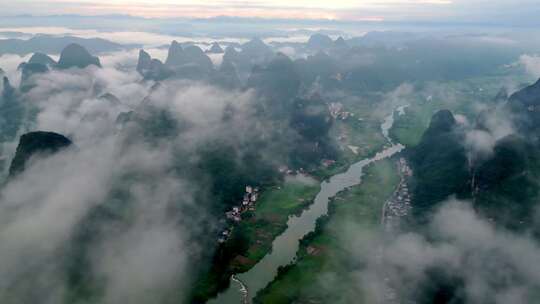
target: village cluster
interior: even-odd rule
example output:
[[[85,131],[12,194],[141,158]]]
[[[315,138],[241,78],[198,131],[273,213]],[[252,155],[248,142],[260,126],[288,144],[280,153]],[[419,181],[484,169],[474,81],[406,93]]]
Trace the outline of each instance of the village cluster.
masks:
[[[239,223],[242,219],[242,214],[248,211],[255,211],[255,206],[257,202],[259,195],[259,187],[246,186],[246,188],[243,199],[238,206],[233,207],[231,211],[226,212],[226,216],[227,220],[234,223]],[[232,225],[230,228],[223,231],[220,236],[218,240],[219,243],[223,243],[227,241],[230,236],[232,232]]]
[[[342,120],[344,121],[350,118],[355,117],[355,113],[344,110],[344,105],[339,102],[332,102],[328,104],[328,110],[333,118],[336,120]],[[350,145],[345,146],[341,149],[348,148],[356,155],[358,155],[360,148],[356,146]],[[342,133],[338,136],[338,140],[343,143],[347,142],[348,137],[346,133],[342,131]],[[335,161],[330,160],[326,161],[323,161],[323,165],[326,167],[332,166]],[[363,119],[358,116],[358,121],[363,121]]]
[[[292,170],[290,169],[286,166],[280,166],[278,169],[278,171],[282,174],[283,174],[291,176],[299,174],[306,174],[306,171],[303,169],[305,168],[300,168],[297,170]]]
[[[338,119],[345,120],[349,118],[350,117],[354,117],[355,115],[354,113],[346,111],[343,110],[343,104],[342,104],[338,102],[333,102],[329,104],[329,111],[331,115],[334,119]]]
[[[409,167],[405,158],[400,158],[398,162],[398,168],[401,179],[396,191],[393,193],[392,197],[388,200],[383,208],[382,223],[386,232],[390,233],[395,232],[399,225],[402,217],[407,216],[411,209],[411,196],[408,189],[407,180],[414,174],[410,167]],[[389,277],[385,277],[384,282],[384,302],[389,304],[400,303],[397,293],[391,284],[391,281]],[[379,259],[383,256],[381,251]]]
[[[399,225],[400,219],[409,214],[411,207],[411,198],[406,180],[412,176],[412,169],[409,167],[405,158],[400,158],[398,164],[398,169],[401,176],[401,180],[399,186],[392,196],[387,202],[383,211],[383,220],[385,230],[390,231],[398,225]]]

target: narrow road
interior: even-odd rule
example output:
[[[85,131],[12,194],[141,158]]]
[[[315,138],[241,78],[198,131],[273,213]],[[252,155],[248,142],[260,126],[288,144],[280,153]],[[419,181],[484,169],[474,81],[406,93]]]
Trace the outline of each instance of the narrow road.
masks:
[[[392,195],[385,203],[382,208],[381,227],[385,235],[391,239],[393,234],[397,232],[399,229],[401,218],[405,216],[409,213],[411,208],[410,201],[411,200],[407,183],[407,177],[411,176],[412,172],[409,167],[405,159],[401,158],[398,163],[398,171],[400,175],[400,181]],[[385,274],[384,281],[384,291],[379,300],[380,303],[385,304],[395,304],[400,303],[399,297],[397,292],[391,285],[391,281],[389,276]],[[384,245],[381,245],[378,253],[378,261],[383,273],[385,272],[384,257]]]
[[[232,282],[233,281],[240,285],[239,292],[241,293],[242,297],[242,304],[249,304],[249,292],[247,287],[240,279],[235,276],[237,275],[232,275],[231,278]]]

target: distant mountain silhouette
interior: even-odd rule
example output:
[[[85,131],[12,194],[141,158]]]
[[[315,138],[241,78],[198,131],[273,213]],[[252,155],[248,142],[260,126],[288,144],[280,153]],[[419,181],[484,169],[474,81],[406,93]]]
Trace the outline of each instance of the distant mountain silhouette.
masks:
[[[216,54],[220,54],[224,53],[224,51],[220,45],[216,42],[214,42],[211,47],[207,52],[209,53]]]
[[[194,64],[198,65],[204,69],[209,70],[213,69],[213,64],[211,60],[202,50],[202,49],[197,46],[189,46],[184,49],[184,51],[185,59],[188,64]]]
[[[315,34],[310,37],[310,38],[307,43],[307,47],[309,48],[316,49],[324,49],[333,47],[334,43],[334,42],[329,36],[322,34]]]
[[[289,112],[292,108],[292,100],[297,97],[298,92],[301,85],[301,79],[292,60],[285,55],[280,53],[273,58],[266,66],[255,66],[248,80],[247,85],[250,88],[254,88],[258,94],[264,98],[266,104],[265,109],[268,111],[277,115],[281,115],[285,112]]]
[[[301,58],[295,61],[295,64],[301,76],[304,83],[312,83],[318,79],[320,84],[325,85],[335,82],[337,77],[340,70],[336,61],[326,53],[322,51],[318,51],[315,55],[310,56],[306,59]]]
[[[170,77],[174,74],[172,70],[166,67],[160,60],[156,59],[152,59],[150,55],[146,52],[144,50],[140,50],[139,55],[138,62],[136,70],[147,80],[162,80]]]
[[[241,86],[241,82],[238,75],[238,72],[234,64],[229,60],[224,59],[220,67],[216,73],[212,82],[223,87],[231,89],[240,88]]]
[[[101,67],[100,63],[99,58],[92,56],[85,48],[80,45],[76,44],[71,44],[62,50],[60,57],[57,67],[61,69],[66,69],[74,67],[80,68],[84,68],[88,66],[93,65]]]
[[[28,62],[30,64],[41,64],[50,67],[52,67],[57,64],[52,58],[45,54],[37,52],[36,54],[35,52]]]
[[[334,47],[340,48],[344,48],[348,47],[348,44],[343,37],[339,36],[334,42]]]
[[[183,49],[179,43],[175,40],[171,44],[168,51],[168,55],[166,61],[165,60],[165,65],[170,66],[177,66],[182,65],[186,63],[183,52]]]
[[[233,63],[236,62],[238,62],[240,59],[240,55],[239,53],[234,47],[230,46],[226,48],[225,53],[223,58],[224,62],[226,60]]]
[[[213,64],[211,60],[199,47],[191,45],[184,48],[176,41],[173,41],[169,47],[167,59],[164,64],[160,61],[156,59],[152,59],[149,54],[142,50],[140,50],[137,71],[146,79],[157,80],[161,80],[172,77],[178,78],[198,80],[209,80],[214,70]]]
[[[34,87],[34,85],[31,80],[31,76],[39,74],[43,74],[49,71],[48,66],[40,63],[24,63],[19,66],[19,68],[21,71],[21,80],[20,87],[22,91],[27,91]]]
[[[138,63],[136,69],[139,73],[143,75],[149,71],[151,71],[150,70],[152,66],[152,59],[150,55],[146,52],[144,50],[140,50],[139,52]]]
[[[212,63],[209,57],[197,46],[193,46],[191,45],[184,48],[176,41],[173,41],[169,49],[168,56],[165,65],[172,68],[178,67],[189,64],[196,64],[204,68],[208,69],[212,68]]]
[[[242,53],[246,56],[252,58],[263,58],[269,56],[271,56],[273,53],[270,47],[264,43],[261,39],[257,38],[253,38],[253,39],[246,43],[242,45]]]
[[[54,68],[57,64],[52,58],[45,54],[37,52],[39,53],[34,53],[28,62],[24,62],[19,65],[17,69],[21,71],[21,80],[20,87],[22,91],[27,91],[34,87],[34,85],[31,80],[32,75],[41,74],[48,72],[50,68]]]
[[[8,53],[24,55],[32,53],[54,54],[58,54],[68,45],[74,43],[81,45],[92,53],[96,53],[117,51],[136,46],[118,44],[107,40],[96,38],[92,38],[88,39],[70,36],[60,37],[48,35],[40,35],[27,40],[17,39],[8,39],[0,40],[0,54],[4,54]]]

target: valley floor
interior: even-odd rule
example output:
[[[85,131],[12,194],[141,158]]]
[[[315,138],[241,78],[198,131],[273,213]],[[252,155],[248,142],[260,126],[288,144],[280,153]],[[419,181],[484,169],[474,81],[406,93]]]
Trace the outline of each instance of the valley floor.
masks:
[[[297,263],[282,270],[277,278],[255,298],[257,303],[328,303],[350,303],[362,298],[361,288],[355,288],[352,293],[350,286],[340,284],[339,281],[353,282],[348,276],[350,253],[340,242],[353,226],[356,233],[364,233],[380,227],[382,209],[385,201],[391,197],[399,182],[399,175],[393,159],[378,162],[369,167],[362,184],[340,194],[332,205],[330,215],[320,220],[317,232],[305,238],[297,255]],[[236,225],[224,246],[237,246],[231,243],[244,243],[245,248],[238,250],[226,265],[220,265],[220,271],[210,271],[197,282],[199,299],[208,299],[217,293],[219,281],[228,280],[231,274],[247,272],[272,250],[272,241],[287,228],[287,219],[308,207],[320,189],[318,182],[311,184],[300,183],[291,178],[284,183],[262,191],[260,200],[255,211],[247,213],[241,223]],[[491,103],[499,88],[503,77],[486,77],[459,82],[427,83],[410,95],[401,97],[397,104],[409,104],[400,115],[396,115],[394,124],[389,136],[408,147],[416,145],[428,125],[433,112],[446,107],[466,116],[480,103]],[[379,104],[369,101],[373,96],[368,96],[361,102],[343,102],[343,112],[349,115],[344,119],[338,116],[331,133],[336,142],[340,156],[310,173],[313,178],[320,181],[345,170],[353,163],[375,153],[388,143],[380,131],[381,117],[377,116]],[[440,91],[453,93],[454,97],[449,103],[447,96],[439,96]]]
[[[247,271],[263,258],[271,250],[272,241],[287,228],[287,220],[290,215],[297,214],[310,205],[320,188],[319,182],[308,177],[296,176],[286,177],[284,184],[263,191],[254,211],[249,211],[242,215],[243,220],[229,229],[230,235],[227,242],[223,244],[221,250],[229,250],[233,255],[224,269],[211,271],[200,280],[197,288],[198,298],[208,299],[216,290],[216,284],[221,280],[227,280],[232,273],[241,273]],[[236,249],[237,243],[241,243]]]
[[[370,303],[360,286],[350,286],[351,282],[355,282],[355,273],[361,269],[363,255],[366,251],[362,243],[351,242],[346,240],[370,239],[370,233],[378,233],[381,221],[381,211],[385,202],[392,194],[399,182],[399,175],[396,169],[395,160],[390,159],[377,162],[368,168],[364,177],[363,183],[339,194],[331,204],[329,216],[319,220],[316,231],[304,238],[301,242],[301,248],[298,252],[296,262],[289,266],[282,268],[276,280],[258,294],[254,303]],[[355,238],[350,238],[352,233]]]
[[[243,220],[234,226],[222,248],[226,248],[235,255],[230,258],[226,265],[219,265],[220,269],[213,269],[201,277],[197,283],[196,299],[201,301],[210,298],[220,289],[219,284],[235,273],[242,273],[248,271],[272,250],[272,241],[287,229],[287,221],[290,216],[300,213],[312,203],[320,188],[320,181],[347,170],[350,165],[377,152],[387,143],[380,131],[380,119],[367,114],[371,113],[373,105],[356,106],[350,110],[355,113],[355,117],[344,120],[339,120],[331,131],[338,144],[340,157],[330,165],[322,164],[308,176],[298,175],[288,175],[283,183],[266,189],[262,189],[261,195],[254,211],[249,211],[242,215]]]

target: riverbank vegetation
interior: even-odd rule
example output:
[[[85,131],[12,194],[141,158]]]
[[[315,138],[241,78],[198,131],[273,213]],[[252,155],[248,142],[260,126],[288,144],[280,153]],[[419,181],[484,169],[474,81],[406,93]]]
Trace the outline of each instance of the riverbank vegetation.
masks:
[[[350,165],[361,160],[374,155],[388,142],[381,133],[381,123],[383,122],[384,116],[389,114],[387,110],[383,115],[373,115],[373,111],[377,106],[376,102],[364,100],[356,103],[349,101],[343,100],[343,109],[342,113],[347,113],[346,118],[341,116],[337,117],[335,122],[329,133],[339,151],[338,158],[332,161],[330,165],[323,165],[311,173],[316,177],[323,180],[347,170]]]
[[[352,282],[353,269],[362,265],[361,261],[352,250],[358,250],[356,246],[345,241],[346,237],[352,233],[365,233],[379,229],[383,205],[399,182],[399,177],[393,160],[387,159],[375,163],[367,168],[361,184],[339,194],[331,201],[329,215],[318,220],[316,231],[306,236],[301,242],[301,246],[295,263],[281,268],[276,279],[258,294],[254,303],[263,304],[270,303],[275,304],[299,302],[300,303],[369,303],[363,296],[361,288],[352,290],[350,286],[341,282]]]
[[[345,104],[343,110],[351,114],[347,119],[337,119],[328,133],[337,149],[338,157],[320,165],[316,169],[308,171],[312,181],[306,184],[306,177],[296,176],[287,176],[283,182],[262,189],[261,197],[255,211],[244,213],[242,222],[234,227],[227,241],[219,247],[211,269],[205,272],[198,281],[196,291],[195,300],[202,302],[210,298],[228,286],[230,276],[235,273],[242,273],[249,270],[267,254],[272,250],[272,243],[276,237],[286,230],[288,218],[293,215],[299,214],[312,203],[320,188],[320,181],[347,170],[350,165],[362,159],[372,156],[388,143],[381,132],[382,115],[377,116],[372,114],[375,104],[368,101],[358,103]]]
[[[254,211],[248,211],[243,215],[244,219],[230,231],[230,236],[227,242],[220,246],[211,270],[207,272],[197,284],[195,299],[201,301],[208,299],[229,283],[230,276],[235,273],[241,273],[247,271],[271,251],[273,240],[286,229],[289,216],[300,213],[312,203],[320,188],[319,182],[311,178],[302,176],[291,176],[286,178],[282,186],[273,186],[262,193]]]

